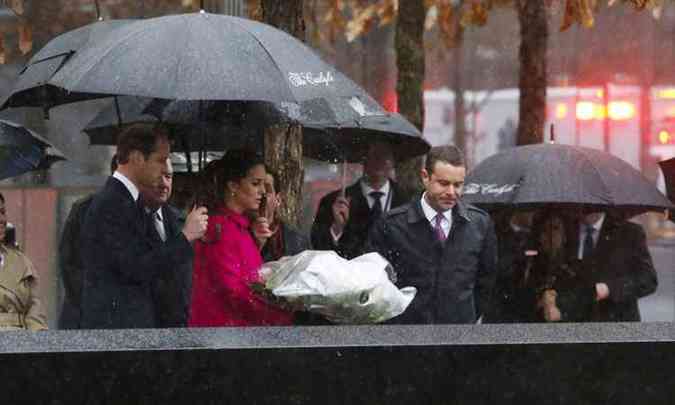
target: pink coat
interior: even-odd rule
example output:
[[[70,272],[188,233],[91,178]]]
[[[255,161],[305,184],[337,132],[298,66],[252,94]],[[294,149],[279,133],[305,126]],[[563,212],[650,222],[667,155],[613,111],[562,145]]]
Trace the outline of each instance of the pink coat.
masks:
[[[292,321],[292,314],[270,305],[250,290],[250,283],[259,280],[258,271],[263,262],[258,248],[249,230],[250,223],[247,217],[224,208],[209,216],[208,228],[205,237],[206,242],[200,240],[194,245],[195,250],[190,315],[188,323],[190,327],[242,326],[290,325]]]

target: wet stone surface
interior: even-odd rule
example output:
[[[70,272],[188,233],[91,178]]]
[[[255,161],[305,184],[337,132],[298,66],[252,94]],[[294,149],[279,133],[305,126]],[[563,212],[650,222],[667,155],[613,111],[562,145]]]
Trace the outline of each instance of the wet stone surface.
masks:
[[[672,324],[647,324],[420,326],[328,327],[168,330],[11,332],[0,334],[0,373],[6,398],[20,398],[31,403],[57,404],[68,403],[160,403],[164,404],[195,403],[310,404],[505,403],[509,402],[566,404],[627,403],[669,403],[675,382],[670,368],[675,360]]]

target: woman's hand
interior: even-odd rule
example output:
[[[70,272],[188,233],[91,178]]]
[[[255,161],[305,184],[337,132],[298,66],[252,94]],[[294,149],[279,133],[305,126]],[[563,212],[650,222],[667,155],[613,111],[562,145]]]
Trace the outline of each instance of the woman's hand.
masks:
[[[271,231],[270,224],[267,218],[263,216],[259,216],[253,223],[251,229],[259,249],[262,249],[269,238],[274,235],[275,231]]]
[[[561,320],[561,313],[556,303],[557,293],[554,289],[546,289],[542,294],[539,301],[539,306],[542,307],[544,319],[548,322],[557,322]]]

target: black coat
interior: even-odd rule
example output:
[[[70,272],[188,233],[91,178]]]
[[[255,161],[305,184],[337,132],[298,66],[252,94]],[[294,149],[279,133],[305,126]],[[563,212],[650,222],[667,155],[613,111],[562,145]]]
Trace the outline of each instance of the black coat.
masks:
[[[530,231],[525,229],[516,231],[509,224],[501,229],[497,229],[498,251],[497,278],[490,306],[483,319],[484,323],[515,323],[532,322],[536,320],[535,314],[536,300],[533,274],[525,274],[528,266],[527,259],[525,252],[528,247]]]
[[[97,192],[86,214],[81,236],[81,254],[84,271],[81,312],[81,327],[89,329],[116,328],[152,328],[160,326],[157,307],[153,291],[156,280],[179,263],[192,260],[193,249],[181,232],[168,238],[164,244],[158,245],[152,241],[148,233],[148,219],[124,185],[111,176],[101,191]]]
[[[595,283],[606,283],[610,291],[609,298],[600,302],[592,302],[591,313],[585,316],[584,320],[601,322],[608,321],[640,321],[638,299],[654,292],[658,285],[657,277],[648,248],[645,233],[641,226],[624,220],[619,220],[607,215],[601,228],[597,243],[590,258],[585,258],[579,265],[576,288],[571,294],[594,295]],[[568,239],[569,243],[568,257],[576,258],[580,241],[579,242],[578,222],[569,227]],[[569,305],[564,302],[565,296],[560,297],[559,293],[561,312],[574,311],[574,302],[582,303],[589,300],[574,299]]]
[[[190,257],[185,257],[185,262],[177,263],[158,277],[154,286],[154,293],[159,323],[160,327],[165,328],[186,327],[189,314],[189,307],[191,296],[192,274],[192,267],[193,263]],[[183,221],[177,209],[167,205],[161,208],[164,227],[168,240],[181,234]],[[152,224],[150,231],[151,238],[159,248],[164,243]]]
[[[82,280],[82,268],[80,242],[80,236],[86,212],[93,199],[93,194],[76,201],[72,206],[68,216],[65,222],[59,245],[59,265],[65,294],[62,308],[59,320],[59,329],[80,329],[80,315]]]
[[[397,287],[412,286],[417,288],[417,295],[404,313],[393,319],[391,323],[418,324],[473,323],[480,317],[489,305],[490,296],[496,277],[497,244],[493,223],[487,213],[475,207],[458,202],[453,209],[453,224],[445,243],[438,242],[431,225],[424,215],[420,199],[391,211],[375,224],[369,235],[366,251],[377,251],[392,264],[397,275]]]
[[[282,256],[292,256],[311,249],[310,243],[307,237],[292,227],[282,222],[281,221],[279,233],[281,232],[283,243],[283,252]],[[281,257],[275,257],[269,244],[266,244],[263,248],[261,252],[263,259],[265,262],[278,260]]]
[[[333,250],[346,259],[351,259],[362,254],[366,239],[373,222],[368,202],[362,191],[360,181],[344,189],[346,197],[351,199],[350,218],[337,244],[334,243],[330,230],[333,220],[332,206],[341,191],[336,190],[321,199],[311,231],[311,242],[314,250]],[[391,202],[391,209],[401,206],[407,202],[396,183],[390,180]]]

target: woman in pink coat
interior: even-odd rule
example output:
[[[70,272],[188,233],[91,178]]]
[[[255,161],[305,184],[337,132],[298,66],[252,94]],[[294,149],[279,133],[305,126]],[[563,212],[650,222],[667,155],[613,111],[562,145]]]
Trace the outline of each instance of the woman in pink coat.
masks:
[[[292,314],[268,304],[251,290],[250,284],[259,280],[258,271],[263,262],[259,248],[250,231],[251,225],[248,213],[258,210],[265,192],[264,182],[266,173],[262,159],[254,154],[246,151],[231,150],[220,160],[209,165],[205,172],[210,194],[208,198],[209,220],[207,232],[204,238],[195,244],[195,250],[190,314],[188,325],[192,327],[288,325],[292,324]]]

